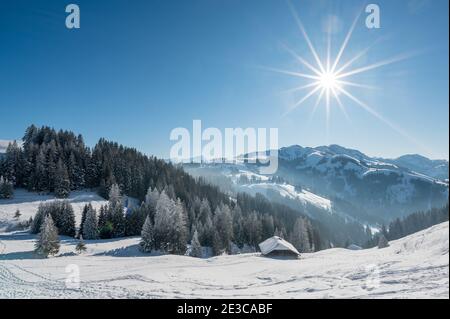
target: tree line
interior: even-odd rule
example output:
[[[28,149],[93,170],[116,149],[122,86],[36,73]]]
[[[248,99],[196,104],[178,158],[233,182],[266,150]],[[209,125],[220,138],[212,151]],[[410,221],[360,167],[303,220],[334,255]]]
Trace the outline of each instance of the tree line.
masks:
[[[9,145],[5,155],[0,161],[0,174],[9,186],[22,187],[35,192],[53,193],[60,198],[67,198],[72,190],[87,188],[96,189],[101,196],[109,200],[108,204],[101,207],[98,212],[89,205],[84,208],[82,220],[79,230],[84,238],[107,238],[142,235],[145,223],[152,233],[150,246],[154,249],[180,254],[188,242],[197,242],[202,246],[211,247],[215,255],[246,246],[256,249],[259,242],[276,234],[293,241],[300,251],[312,251],[321,249],[326,241],[320,235],[317,225],[303,214],[284,205],[272,203],[260,194],[254,197],[239,193],[234,200],[201,178],[193,178],[180,167],[141,153],[134,149],[101,139],[92,150],[85,145],[83,137],[68,131],[57,131],[45,126],[41,128],[32,125],[26,129],[22,146],[15,142]],[[38,232],[46,216],[50,215],[60,234],[75,236],[73,212],[64,200],[62,204],[42,204],[31,226],[33,233]],[[121,195],[127,195],[138,199],[142,204],[134,209],[124,209]]]
[[[366,245],[368,247],[375,247],[379,242],[381,237],[383,237],[387,240],[396,240],[428,228],[435,225],[445,222],[449,220],[449,207],[448,203],[444,207],[438,208],[433,208],[427,211],[421,211],[414,213],[402,218],[397,218],[390,222],[387,227],[385,224],[382,225],[379,233],[373,235],[368,227],[367,230],[371,238]]]
[[[208,199],[195,201],[195,209],[189,212],[179,198],[175,198],[164,190],[160,192],[156,189],[149,188],[144,201],[138,208],[128,209],[123,206],[123,199],[118,185],[114,184],[110,189],[108,203],[101,206],[98,212],[91,204],[86,204],[83,209],[80,225],[76,227],[74,211],[68,200],[61,200],[48,203],[41,203],[34,218],[30,220],[30,233],[39,234],[38,242],[40,246],[52,245],[44,238],[54,238],[55,228],[57,234],[91,240],[122,237],[127,236],[141,236],[140,246],[143,252],[157,251],[174,254],[185,254],[189,243],[191,247],[189,254],[196,257],[203,257],[203,247],[210,247],[214,255],[225,253],[233,254],[235,249],[242,248],[246,245],[255,251],[259,242],[268,237],[275,235],[286,238],[287,232],[284,226],[279,229],[273,217],[268,214],[260,215],[254,211],[249,214],[243,214],[241,208],[237,205],[230,209],[229,205],[221,204],[212,212]],[[317,234],[309,220],[304,217],[297,217],[289,237],[298,250],[302,252],[314,251],[318,242]],[[53,232],[48,234],[42,234],[42,230]]]
[[[386,236],[389,240],[395,240],[404,237],[435,225],[449,220],[449,206],[448,204],[441,208],[433,208],[427,211],[420,211],[409,215],[403,218],[402,219],[398,218],[394,220],[389,224]]]

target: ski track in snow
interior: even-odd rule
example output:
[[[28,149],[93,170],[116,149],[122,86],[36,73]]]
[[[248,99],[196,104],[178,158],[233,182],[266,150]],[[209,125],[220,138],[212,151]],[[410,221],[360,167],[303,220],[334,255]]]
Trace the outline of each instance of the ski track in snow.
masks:
[[[94,255],[89,253],[79,256],[63,256],[41,259],[20,256],[20,252],[32,250],[33,241],[22,241],[20,235],[3,236],[3,252],[0,256],[0,298],[7,298],[429,298],[449,298],[448,222],[391,243],[389,248],[352,251],[341,249],[332,249],[310,254],[303,254],[302,258],[297,260],[273,259],[262,257],[257,254],[248,254],[199,259],[183,256],[160,256]],[[67,289],[65,283],[65,267],[71,263],[80,266],[80,289]],[[112,242],[86,241],[88,246],[95,245],[97,251],[111,249]],[[62,244],[62,255],[73,248],[73,243],[66,241]],[[375,264],[379,275],[375,277],[367,267]],[[129,245],[134,240],[137,244],[138,238],[126,239],[125,245]],[[7,257],[19,252],[17,258]],[[118,247],[121,241],[117,241],[113,244]],[[370,286],[373,280],[379,285]]]
[[[73,255],[77,240],[62,236],[59,256],[39,260],[33,253],[35,236],[20,231],[5,233],[0,231],[0,298],[241,298],[449,298],[449,223],[447,222],[391,243],[389,248],[353,251],[344,249],[331,249],[309,254],[302,254],[301,260],[264,258],[257,254],[247,254],[200,259],[174,255],[152,256],[140,254],[137,248],[139,237],[108,240],[86,241],[87,251],[82,255]],[[24,220],[34,215],[39,201],[42,197],[27,198],[28,194],[23,193],[25,203],[0,201],[0,218],[7,222],[14,220],[14,211],[19,208]],[[80,289],[68,289],[65,283],[67,276],[66,269],[67,265],[78,265],[80,272]],[[81,199],[77,203],[77,214],[85,199],[102,202],[88,193],[80,193],[73,197]]]

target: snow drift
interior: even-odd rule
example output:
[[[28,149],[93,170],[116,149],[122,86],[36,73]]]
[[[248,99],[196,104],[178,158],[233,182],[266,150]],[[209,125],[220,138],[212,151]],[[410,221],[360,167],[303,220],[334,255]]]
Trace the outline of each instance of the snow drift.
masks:
[[[0,298],[259,298],[449,298],[449,224],[446,222],[393,242],[385,249],[372,249],[355,251],[344,249],[333,249],[302,255],[301,259],[275,259],[263,257],[259,254],[247,254],[200,259],[184,256],[162,255],[142,255],[137,248],[139,238],[87,241],[87,253],[78,256],[73,253],[76,240],[63,238],[60,256],[47,259],[36,259],[32,253],[35,237],[21,232],[0,234]],[[78,269],[80,278],[80,288],[68,288],[65,284],[72,269]]]

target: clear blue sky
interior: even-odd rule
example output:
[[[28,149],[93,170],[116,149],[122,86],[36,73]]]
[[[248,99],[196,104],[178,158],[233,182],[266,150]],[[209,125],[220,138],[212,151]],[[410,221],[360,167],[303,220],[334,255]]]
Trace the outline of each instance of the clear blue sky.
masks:
[[[352,122],[347,121],[337,106],[332,106],[329,133],[326,129],[325,108],[320,105],[310,121],[313,99],[283,118],[282,113],[303,95],[281,93],[286,90],[306,83],[302,79],[268,71],[260,66],[292,70],[299,72],[306,70],[283,49],[283,42],[313,63],[312,58],[286,2],[277,0],[129,0],[72,0],[81,7],[81,30],[65,29],[65,7],[70,1],[50,1],[0,0],[0,139],[19,139],[28,124],[45,125],[81,132],[90,146],[103,137],[167,158],[172,143],[169,139],[170,130],[179,126],[190,128],[194,119],[201,119],[205,127],[279,127],[280,146],[295,144],[314,146],[333,143],[358,149],[370,155],[393,157],[407,153],[419,153],[434,158],[448,158],[449,148],[448,0],[395,0],[377,1],[381,9],[381,29],[371,31],[364,26],[365,13],[361,18],[342,58],[344,62],[380,37],[385,38],[354,66],[359,67],[405,53],[421,51],[411,58],[355,76],[354,81],[376,86],[377,90],[351,88],[351,92],[410,135],[416,142],[411,141],[367,113],[350,100],[342,98]],[[325,23],[332,15],[335,28],[331,37],[335,56],[362,1],[344,0],[292,0],[320,56],[325,57]]]

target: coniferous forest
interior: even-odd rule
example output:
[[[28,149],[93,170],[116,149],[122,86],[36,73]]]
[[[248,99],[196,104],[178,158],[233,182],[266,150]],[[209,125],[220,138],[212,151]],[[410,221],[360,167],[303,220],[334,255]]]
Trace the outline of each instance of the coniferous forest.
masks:
[[[2,182],[2,196],[8,198],[13,196],[13,187],[40,193],[53,193],[59,198],[67,198],[72,190],[94,189],[109,202],[97,212],[88,205],[84,208],[81,225],[75,225],[74,213],[68,202],[41,205],[34,220],[30,222],[31,232],[38,233],[46,216],[50,215],[60,234],[71,236],[81,236],[85,239],[107,238],[142,235],[142,245],[147,252],[153,249],[184,255],[186,245],[194,238],[203,246],[210,247],[215,255],[225,252],[231,253],[237,248],[246,246],[256,249],[259,242],[275,234],[290,239],[301,252],[315,251],[327,247],[327,239],[320,234],[320,226],[300,212],[283,205],[270,202],[263,195],[250,196],[246,194],[238,194],[237,198],[231,198],[200,178],[193,178],[180,167],[154,157],[145,155],[136,150],[102,139],[91,149],[85,145],[83,137],[68,131],[58,131],[46,126],[39,128],[32,125],[25,130],[22,145],[11,143],[0,162],[0,174]],[[128,209],[123,207],[123,199],[125,195],[139,200],[140,206]]]
[[[146,252],[157,250],[177,254],[186,254],[186,246],[191,242],[192,248],[189,253],[198,256],[202,246],[211,248],[212,254],[232,253],[244,247],[256,250],[261,241],[274,235],[287,239],[301,252],[311,252],[330,247],[329,233],[330,229],[300,212],[282,204],[274,203],[259,194],[252,196],[241,192],[232,198],[202,178],[194,178],[180,167],[154,157],[145,155],[135,149],[102,139],[91,149],[85,145],[83,137],[68,131],[58,131],[46,126],[39,128],[32,125],[25,130],[22,146],[16,142],[10,143],[5,153],[0,159],[0,198],[13,198],[14,188],[24,188],[31,192],[50,193],[61,199],[67,198],[72,190],[94,189],[109,202],[97,211],[89,204],[84,208],[80,225],[75,224],[74,212],[69,202],[63,201],[40,205],[34,219],[27,222],[32,233],[38,234],[46,217],[50,217],[59,234],[86,239],[113,238],[128,236],[142,236],[141,249]],[[393,220],[388,227],[383,226],[381,232],[388,240],[394,240],[444,221],[448,220],[448,205],[440,209],[433,209],[427,212],[418,212],[404,218]],[[379,237],[366,228],[367,247],[374,247]],[[131,208],[125,207],[124,196],[135,198],[142,204]],[[346,247],[349,241],[336,244]]]

